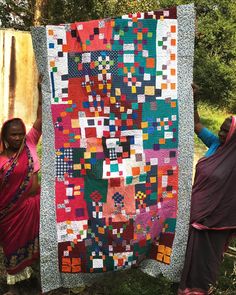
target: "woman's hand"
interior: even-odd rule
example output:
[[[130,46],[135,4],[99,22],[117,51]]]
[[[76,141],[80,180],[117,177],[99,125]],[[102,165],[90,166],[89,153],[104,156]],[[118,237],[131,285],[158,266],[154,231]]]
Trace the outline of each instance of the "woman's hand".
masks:
[[[42,103],[42,86],[43,76],[41,73],[38,78],[38,84],[37,85],[38,89],[39,99],[38,104],[41,105]]]
[[[194,130],[197,135],[200,133],[203,127],[202,123],[200,121],[200,117],[198,112],[197,103],[198,103],[197,94],[199,90],[199,86],[193,82],[191,85],[192,86],[193,94],[194,110]]]
[[[196,97],[196,95],[199,91],[199,89],[200,87],[196,84],[194,82],[191,84],[192,88],[194,97]]]
[[[37,129],[40,133],[42,129],[42,87],[41,85],[43,80],[43,76],[44,75],[40,74],[38,80],[37,89],[38,87],[38,101],[37,116],[36,120],[33,125],[35,129]]]

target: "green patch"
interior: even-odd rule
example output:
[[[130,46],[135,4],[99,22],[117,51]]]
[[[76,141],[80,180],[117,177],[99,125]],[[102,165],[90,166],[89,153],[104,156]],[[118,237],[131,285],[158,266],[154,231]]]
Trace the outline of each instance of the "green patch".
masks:
[[[106,202],[107,193],[108,187],[108,180],[104,179],[95,179],[92,175],[89,175],[85,176],[85,183],[84,187],[85,197],[86,201],[92,202],[92,200],[91,196],[99,194],[97,195],[100,195],[102,197],[100,201],[101,202]]]

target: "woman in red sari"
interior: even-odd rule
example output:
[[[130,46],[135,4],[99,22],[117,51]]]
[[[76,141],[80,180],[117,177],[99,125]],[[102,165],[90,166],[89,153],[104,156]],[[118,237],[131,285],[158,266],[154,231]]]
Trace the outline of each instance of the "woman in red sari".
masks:
[[[236,233],[236,166],[236,116],[232,116],[226,119],[222,125],[218,134],[218,137],[202,126],[196,108],[195,111],[195,131],[199,137],[209,148],[204,158],[200,159],[196,167],[196,173],[192,192],[190,222],[189,235],[184,267],[178,293],[180,295],[200,295],[213,294],[214,288],[218,275],[221,262],[230,240]]]
[[[4,123],[1,130],[1,141],[0,168],[0,244],[3,249],[5,259],[4,261],[7,273],[7,283],[11,286],[10,291],[5,294],[18,294],[17,282],[30,278],[32,271],[31,267],[39,256],[39,204],[40,188],[38,182],[38,178],[39,162],[37,157],[36,146],[41,135],[41,125],[42,121],[41,110],[41,91],[39,91],[39,104],[37,114],[37,118],[30,131],[26,135],[26,129],[22,120],[18,118],[11,119]]]

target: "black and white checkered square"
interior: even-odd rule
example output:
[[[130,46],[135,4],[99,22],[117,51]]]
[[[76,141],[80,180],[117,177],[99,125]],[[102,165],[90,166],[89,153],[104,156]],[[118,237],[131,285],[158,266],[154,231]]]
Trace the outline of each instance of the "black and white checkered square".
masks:
[[[73,152],[71,148],[67,148],[69,149],[61,149],[57,150],[56,159],[56,176],[59,178],[63,178],[65,173],[66,173],[70,176],[68,177],[72,177],[73,173]],[[65,159],[66,158],[69,160],[65,161]]]
[[[110,148],[109,151],[109,156],[110,160],[116,160],[117,158],[117,154],[115,150],[115,148]]]

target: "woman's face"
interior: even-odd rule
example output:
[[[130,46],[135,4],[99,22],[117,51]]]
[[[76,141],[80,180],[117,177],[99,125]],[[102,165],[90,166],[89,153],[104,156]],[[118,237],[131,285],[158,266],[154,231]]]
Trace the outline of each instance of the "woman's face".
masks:
[[[6,140],[9,146],[8,147],[9,149],[17,151],[20,147],[23,141],[25,134],[25,130],[23,125],[19,122],[12,122],[8,127],[7,131]]]
[[[218,135],[221,145],[225,143],[228,133],[230,129],[231,123],[231,118],[226,118],[222,125],[221,125],[220,129],[218,133]]]

